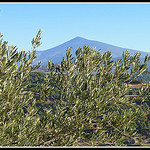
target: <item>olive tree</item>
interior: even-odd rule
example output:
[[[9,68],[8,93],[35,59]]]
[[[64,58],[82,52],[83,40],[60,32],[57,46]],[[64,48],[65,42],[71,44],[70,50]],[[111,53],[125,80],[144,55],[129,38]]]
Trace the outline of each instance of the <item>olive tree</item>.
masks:
[[[66,58],[63,58],[60,64],[56,65],[50,60],[48,64],[49,72],[49,76],[47,76],[41,90],[41,98],[45,99],[49,97],[55,88],[50,85],[50,81],[53,81],[60,91],[60,99],[54,99],[53,106],[48,109],[45,109],[45,113],[40,121],[43,123],[40,128],[43,134],[39,140],[40,145],[65,146],[80,145],[84,144],[89,145],[125,145],[128,140],[136,137],[137,128],[136,121],[143,116],[140,106],[138,106],[132,101],[128,100],[125,96],[130,88],[127,81],[133,79],[137,76],[143,73],[146,69],[147,62],[149,61],[149,55],[145,56],[145,60],[143,64],[139,61],[140,53],[136,53],[134,56],[130,56],[128,51],[123,52],[122,58],[115,61],[112,60],[111,52],[109,51],[103,54],[98,50],[93,49],[88,46],[84,45],[83,49],[79,47],[76,51],[76,57],[72,57],[71,48],[67,48]],[[141,90],[140,94],[142,95],[146,90]]]
[[[14,46],[8,46],[8,42],[4,41],[3,42],[2,34],[0,34],[0,146],[14,146],[35,145],[37,137],[36,131],[38,123],[39,118],[36,116],[35,99],[33,99],[33,95],[32,93],[25,90],[28,84],[28,75],[34,70],[39,67],[39,63],[33,67],[32,63],[36,57],[35,52],[37,51],[35,50],[40,44],[40,39],[41,31],[40,29],[37,35],[32,41],[32,50],[27,53],[24,50],[18,51],[16,47]]]
[[[111,52],[109,51],[101,55],[100,50],[96,50],[85,45],[83,49],[79,47],[76,52],[75,58],[72,57],[71,48],[67,48],[66,57],[62,59],[61,63],[56,65],[50,61],[48,63],[49,73],[46,77],[41,87],[40,93],[36,93],[40,96],[40,101],[53,100],[52,96],[57,87],[60,95],[50,103],[50,106],[43,108],[43,112],[37,113],[36,101],[33,92],[26,90],[28,85],[28,77],[30,73],[39,67],[40,63],[34,66],[33,67],[33,62],[36,57],[36,49],[40,44],[41,29],[38,34],[32,41],[32,50],[27,53],[24,51],[18,51],[16,47],[12,46],[8,46],[8,42],[2,40],[2,35],[0,35],[0,146],[74,146],[83,144],[90,145],[124,145],[128,139],[136,137],[137,120],[143,116],[140,106],[138,106],[133,101],[129,101],[125,96],[129,90],[129,86],[126,81],[131,80],[135,77],[143,73],[146,69],[146,65],[149,60],[149,56],[147,55],[143,64],[139,60],[140,54],[136,53],[133,57],[129,55],[128,51],[123,52],[123,58],[112,62]],[[144,96],[143,101],[146,99],[146,89],[141,89],[140,94]]]

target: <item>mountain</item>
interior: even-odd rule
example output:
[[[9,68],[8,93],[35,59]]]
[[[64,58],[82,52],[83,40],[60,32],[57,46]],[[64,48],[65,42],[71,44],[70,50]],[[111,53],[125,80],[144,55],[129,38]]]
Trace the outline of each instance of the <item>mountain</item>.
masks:
[[[140,52],[141,54],[141,58],[144,58],[148,53],[150,56],[150,53],[137,50],[130,49],[126,48],[122,48],[117,46],[112,45],[97,41],[93,40],[91,40],[77,36],[77,37],[74,38],[64,43],[50,49],[42,51],[38,51],[36,52],[37,56],[35,63],[37,63],[37,61],[41,61],[41,65],[45,65],[47,64],[49,60],[53,60],[51,61],[55,63],[60,63],[62,59],[62,58],[66,56],[66,51],[67,47],[72,47],[72,54],[74,58],[75,56],[75,52],[79,46],[80,48],[81,46],[82,49],[85,44],[90,46],[92,48],[96,48],[96,50],[101,49],[101,53],[103,53],[107,51],[111,51],[112,55],[112,56],[114,59],[119,58],[122,56],[123,51],[128,50],[130,53],[130,55],[134,55],[136,52]]]

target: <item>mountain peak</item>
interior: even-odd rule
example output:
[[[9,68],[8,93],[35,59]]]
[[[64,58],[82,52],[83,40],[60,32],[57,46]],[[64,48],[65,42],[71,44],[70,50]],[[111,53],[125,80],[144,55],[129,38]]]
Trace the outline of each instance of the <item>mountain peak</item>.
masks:
[[[77,36],[74,38],[82,38],[84,37]]]
[[[88,40],[90,39],[86,38],[80,36],[77,36],[71,40]]]
[[[47,64],[48,61],[51,60],[55,63],[60,63],[60,62],[64,56],[65,58],[66,50],[68,47],[72,47],[72,56],[75,57],[75,52],[79,46],[80,47],[82,48],[85,45],[87,45],[92,48],[101,49],[101,53],[103,53],[107,51],[111,51],[112,56],[113,58],[122,57],[122,53],[127,49],[115,46],[101,42],[93,40],[92,40],[78,36],[76,36],[76,37],[68,41],[50,49],[43,51],[37,51],[37,58],[35,62],[40,61],[41,61],[42,66],[43,64]],[[145,57],[145,55],[149,53],[146,52],[142,52],[142,51],[128,49],[130,55],[134,55],[135,52],[139,52],[141,53],[141,57]]]
[[[74,38],[81,38],[83,37],[77,36]]]

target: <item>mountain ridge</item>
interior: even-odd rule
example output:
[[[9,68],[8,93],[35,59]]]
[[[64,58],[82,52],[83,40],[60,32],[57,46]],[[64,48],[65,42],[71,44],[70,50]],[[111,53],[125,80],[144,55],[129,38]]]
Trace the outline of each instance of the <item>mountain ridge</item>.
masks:
[[[45,65],[47,64],[49,60],[53,60],[51,61],[55,63],[60,63],[62,59],[62,58],[66,56],[66,50],[68,47],[72,47],[72,56],[75,57],[75,52],[79,46],[80,47],[83,48],[84,45],[89,45],[91,49],[92,48],[96,48],[96,50],[101,49],[101,53],[103,53],[107,51],[111,51],[112,55],[112,58],[118,58],[122,56],[123,51],[128,50],[130,54],[130,55],[134,55],[136,52],[140,52],[141,54],[141,58],[144,58],[148,53],[150,56],[150,53],[138,50],[131,49],[127,48],[123,48],[118,46],[116,46],[102,42],[94,40],[92,40],[78,36],[76,36],[76,37],[61,44],[59,44],[59,45],[49,49],[41,51],[37,51],[36,53],[37,55],[37,59],[36,57],[35,63],[37,63],[37,61],[41,61],[41,65]]]

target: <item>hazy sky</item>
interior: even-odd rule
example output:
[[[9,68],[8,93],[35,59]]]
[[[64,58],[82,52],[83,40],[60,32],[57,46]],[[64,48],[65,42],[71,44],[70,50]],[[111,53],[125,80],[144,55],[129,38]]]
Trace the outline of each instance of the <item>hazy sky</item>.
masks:
[[[77,36],[110,44],[121,47],[150,52],[150,3],[93,3],[88,3],[0,3],[0,31],[3,35],[3,39],[9,42],[9,45],[13,45],[18,47],[19,49],[30,50],[31,48],[31,41],[41,27],[42,31],[42,45],[36,50],[46,50],[53,47],[63,43]]]

